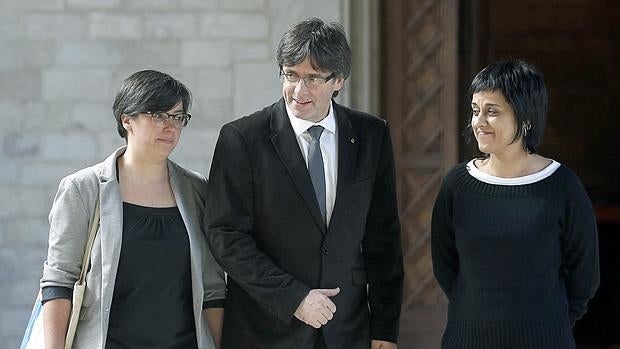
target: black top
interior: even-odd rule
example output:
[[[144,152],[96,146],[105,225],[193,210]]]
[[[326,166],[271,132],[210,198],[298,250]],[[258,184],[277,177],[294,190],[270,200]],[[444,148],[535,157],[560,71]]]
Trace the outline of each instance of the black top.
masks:
[[[434,274],[449,300],[448,323],[443,336],[442,348],[557,348],[575,348],[570,326],[585,313],[588,301],[594,294],[599,284],[598,249],[596,223],[591,204],[581,183],[572,171],[563,165],[548,177],[534,183],[514,186],[487,184],[468,174],[465,164],[460,164],[451,170],[444,179],[434,207],[432,221],[432,253]]]
[[[178,208],[150,208],[123,202],[123,238],[110,318],[106,349],[119,347],[118,342],[130,338],[122,338],[128,334],[137,337],[136,327],[122,327],[127,323],[142,324],[143,335],[153,338],[160,336],[169,336],[174,342],[177,334],[171,335],[175,328],[182,334],[179,344],[172,345],[185,348],[185,339],[189,340],[189,347],[196,347],[195,327],[193,316],[189,245],[187,233]],[[58,298],[72,299],[72,289],[59,286],[51,286],[42,288],[42,303]],[[223,308],[224,300],[203,301],[203,308]],[[156,320],[160,325],[155,326],[150,322],[145,322],[140,319]],[[191,331],[191,338],[184,338]],[[146,343],[144,347],[153,347]],[[159,342],[152,343],[166,343],[166,340]],[[160,327],[167,329],[161,332]]]
[[[192,299],[189,238],[178,207],[164,208],[145,207],[123,202],[123,231],[122,246],[111,308],[106,348],[197,348]]]

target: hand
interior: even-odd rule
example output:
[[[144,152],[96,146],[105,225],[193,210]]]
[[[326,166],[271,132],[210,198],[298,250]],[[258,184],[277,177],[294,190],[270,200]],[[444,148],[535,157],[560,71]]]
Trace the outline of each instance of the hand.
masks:
[[[397,349],[397,344],[391,342],[379,340],[371,340],[371,349]]]
[[[333,314],[336,310],[336,306],[329,297],[332,297],[336,295],[341,291],[338,287],[333,289],[312,289],[302,301],[293,315],[303,322],[317,329],[324,325],[333,318]]]

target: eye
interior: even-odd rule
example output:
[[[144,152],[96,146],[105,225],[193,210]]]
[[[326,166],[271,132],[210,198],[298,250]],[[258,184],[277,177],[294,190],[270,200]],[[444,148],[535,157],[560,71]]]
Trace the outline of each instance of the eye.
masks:
[[[492,109],[492,108],[488,110],[487,114],[490,116],[496,116],[498,113],[498,111],[494,109]]]
[[[480,112],[480,110],[476,108],[472,108],[472,113],[474,116],[478,116]]]
[[[287,80],[291,82],[296,82],[300,79],[299,78],[297,75],[289,73],[285,73],[284,75],[286,79]]]
[[[153,113],[153,116],[159,120],[165,121],[166,119],[167,121],[168,115],[166,113],[160,112],[155,112],[157,113]]]

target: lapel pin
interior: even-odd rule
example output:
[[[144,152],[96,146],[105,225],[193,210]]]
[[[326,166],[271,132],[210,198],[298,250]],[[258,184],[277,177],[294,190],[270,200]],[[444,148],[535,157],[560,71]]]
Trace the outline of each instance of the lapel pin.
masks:
[[[355,143],[355,139],[353,138],[351,138],[350,141],[351,143]]]

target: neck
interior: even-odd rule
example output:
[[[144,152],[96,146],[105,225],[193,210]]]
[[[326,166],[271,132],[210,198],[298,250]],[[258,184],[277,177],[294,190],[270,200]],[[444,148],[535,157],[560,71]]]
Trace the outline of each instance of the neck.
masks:
[[[480,162],[480,169],[489,174],[494,176],[506,178],[512,178],[524,176],[532,173],[532,161],[536,155],[527,153],[522,151],[511,154],[491,154],[490,157]]]
[[[119,171],[126,174],[131,173],[132,178],[140,178],[145,182],[158,182],[168,179],[167,159],[155,159],[147,157],[140,153],[128,145],[128,146],[124,154],[118,159]]]

